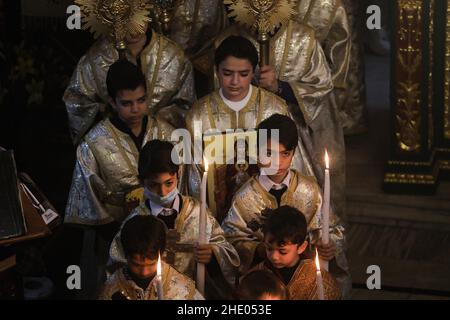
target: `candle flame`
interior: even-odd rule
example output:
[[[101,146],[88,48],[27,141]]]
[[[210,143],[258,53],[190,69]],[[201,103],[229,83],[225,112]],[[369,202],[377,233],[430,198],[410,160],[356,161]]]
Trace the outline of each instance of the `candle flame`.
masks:
[[[325,150],[325,159],[326,169],[329,169],[329,158],[326,148]]]
[[[158,255],[157,270],[157,276],[161,276],[161,261],[160,252]]]
[[[207,160],[205,156],[204,159],[203,159],[205,171],[207,172],[208,170],[209,165]]]
[[[320,265],[318,252],[316,247],[316,256],[315,258],[316,270],[320,272]]]

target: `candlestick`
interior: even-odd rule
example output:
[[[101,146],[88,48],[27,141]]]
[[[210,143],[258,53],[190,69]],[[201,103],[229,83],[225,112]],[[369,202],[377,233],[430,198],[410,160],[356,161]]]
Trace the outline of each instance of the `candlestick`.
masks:
[[[206,204],[207,186],[208,164],[206,159],[204,159],[205,170],[203,174],[202,180],[200,197],[201,199],[201,208],[199,220],[199,241],[198,239],[199,244],[204,244],[207,242],[206,235],[206,223],[207,219],[206,214]],[[198,291],[204,296],[205,278],[205,265],[201,263],[197,263],[197,279],[196,283]]]
[[[317,292],[317,296],[319,300],[325,300],[324,293],[323,280],[320,268],[320,266],[317,249],[316,250],[316,257],[315,261],[316,265],[316,276]]]

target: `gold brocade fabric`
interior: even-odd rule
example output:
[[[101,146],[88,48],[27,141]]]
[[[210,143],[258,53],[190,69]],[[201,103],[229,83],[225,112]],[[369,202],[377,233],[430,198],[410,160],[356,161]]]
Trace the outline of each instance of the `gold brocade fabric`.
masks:
[[[318,300],[316,273],[316,269],[314,261],[310,259],[306,259],[301,261],[294,274],[287,285],[290,300]],[[337,282],[330,273],[326,271],[322,271],[324,295],[325,300],[337,300],[341,299],[341,290]],[[263,262],[256,266],[251,270],[269,270],[277,275],[276,269],[268,268],[266,264]]]
[[[350,36],[351,32],[348,22],[347,14],[341,0],[299,0],[297,8],[298,8],[297,19],[299,22],[309,25],[315,32],[316,38],[321,44],[330,66],[334,87],[342,88],[346,88],[346,81],[350,59],[350,53],[351,47]]]
[[[130,136],[114,127],[108,118],[102,121],[89,131],[77,148],[77,156],[72,183],[66,208],[65,222],[92,225],[104,224],[114,221],[122,221],[127,213],[125,209],[125,199],[127,194],[140,186],[138,179],[138,170],[137,166],[139,155],[139,151]],[[150,140],[155,139],[169,140],[174,128],[162,119],[148,116],[147,130],[143,141],[143,145]]]
[[[120,268],[112,275],[108,279],[104,285],[99,296],[99,300],[112,300],[115,294],[120,294],[124,299],[133,300],[158,300],[155,277],[145,290],[137,286],[126,274],[123,268]],[[164,300],[205,300],[195,288],[195,282],[177,271],[166,263],[162,262],[161,266],[162,268],[162,284],[164,296]]]
[[[175,221],[175,230],[179,236],[179,241],[173,245],[169,245],[166,251],[174,251],[175,255],[172,267],[191,278],[195,279],[196,264],[193,249],[194,242],[198,242],[199,230],[200,202],[190,197],[183,196],[182,208]],[[236,271],[240,264],[239,256],[234,248],[226,239],[223,230],[208,210],[206,233],[208,243],[212,245],[213,249],[214,255],[226,280],[231,284],[233,284]],[[125,263],[126,261],[122,246],[120,240],[120,231],[115,237],[111,245],[110,251],[110,255],[113,260],[117,262]],[[123,222],[122,227],[128,219],[136,215],[148,215],[152,214],[144,202],[140,206],[135,209],[127,219]]]
[[[169,37],[180,45],[190,57],[195,57],[202,47],[216,37],[228,24],[228,19],[226,15],[226,10],[221,0],[177,0],[174,6],[174,10],[170,28],[170,33]]]
[[[298,6],[297,20],[308,25],[314,29],[318,40],[321,44],[331,69],[334,87],[332,103],[335,103],[339,113],[339,118],[345,134],[358,133],[366,129],[366,108],[364,88],[363,58],[361,52],[359,24],[356,17],[357,5],[355,0],[299,0]]]
[[[183,50],[175,43],[162,35],[152,32],[151,40],[141,53],[140,58],[142,71],[147,81],[147,102],[149,110],[154,114],[158,113],[175,128],[183,127],[185,114],[195,100],[195,93],[192,63],[185,57]],[[93,124],[98,113],[106,109],[108,98],[106,83],[106,77],[109,66],[119,59],[119,55],[112,41],[106,38],[100,38],[79,61],[63,97],[68,114],[70,133],[76,145]],[[136,63],[128,52],[127,59]]]

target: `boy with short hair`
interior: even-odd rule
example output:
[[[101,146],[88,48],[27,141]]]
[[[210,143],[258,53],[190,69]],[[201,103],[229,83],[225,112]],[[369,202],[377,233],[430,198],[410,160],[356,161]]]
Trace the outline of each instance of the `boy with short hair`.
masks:
[[[236,298],[240,300],[289,300],[289,293],[282,281],[271,272],[267,270],[254,270],[245,275],[240,282],[235,294]]]
[[[162,221],[150,215],[143,216],[137,215],[127,221],[123,227],[120,238],[124,253],[127,262],[125,266],[115,271],[113,275],[108,278],[99,297],[102,300],[154,300],[158,299],[156,277],[158,256],[165,251],[166,243],[166,227]],[[195,283],[186,276],[180,273],[166,263],[161,261],[161,275],[163,296],[165,300],[202,300],[203,298],[199,292],[195,288]]]
[[[253,270],[270,270],[288,287],[290,300],[314,300],[318,299],[316,277],[316,266],[314,260],[308,258],[305,252],[308,246],[308,241],[306,240],[307,230],[307,223],[304,215],[298,210],[292,207],[286,206],[282,206],[276,209],[269,209],[264,213],[268,216],[263,228],[266,257],[265,261],[257,265]],[[337,282],[327,271],[322,270],[323,286],[325,299],[330,300],[340,299],[341,295],[341,291]]]
[[[181,195],[177,188],[179,173],[178,159],[171,143],[154,139],[145,145],[140,155],[139,162],[139,178],[145,189],[144,193],[146,200],[132,212],[131,217],[139,215],[152,215],[163,221],[169,230],[166,260],[179,271],[195,280],[196,263],[206,263],[207,276],[212,277],[211,281],[206,280],[206,288],[208,297],[226,296],[232,288],[227,288],[228,284],[223,280],[227,279],[231,284],[236,270],[240,263],[239,257],[233,246],[227,242],[223,230],[207,209],[207,224],[206,228],[207,244],[197,244],[199,231],[200,202],[193,198]],[[116,236],[111,246],[110,253],[112,260],[119,262],[125,262],[124,249],[120,243],[120,231]]]
[[[284,205],[289,205],[304,213],[307,221],[308,231],[308,241],[317,247],[321,258],[330,262],[330,271],[342,282],[349,283],[347,262],[344,253],[344,229],[335,215],[330,211],[330,242],[326,245],[321,244],[321,212],[322,200],[321,191],[314,177],[305,176],[297,171],[290,168],[298,136],[295,124],[289,117],[281,115],[273,115],[258,125],[258,133],[262,130],[267,130],[267,145],[259,145],[264,151],[267,147],[268,154],[275,162],[275,169],[272,173],[267,167],[270,165],[259,162],[260,174],[246,182],[235,195],[230,209],[227,216],[222,225],[228,240],[238,251],[241,261],[240,273],[244,274],[252,266],[265,259],[265,250],[262,231],[266,218],[263,211],[267,208],[274,209]],[[278,141],[272,138],[272,130],[278,130]]]

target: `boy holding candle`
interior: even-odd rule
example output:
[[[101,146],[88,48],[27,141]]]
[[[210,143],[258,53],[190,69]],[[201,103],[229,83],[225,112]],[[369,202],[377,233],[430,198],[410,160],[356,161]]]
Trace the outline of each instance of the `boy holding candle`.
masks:
[[[193,198],[181,195],[177,188],[180,167],[177,156],[171,143],[158,140],[153,140],[146,144],[141,152],[139,160],[139,178],[145,188],[145,201],[131,213],[130,217],[142,215],[152,215],[162,220],[168,229],[168,242],[165,260],[179,271],[193,279],[195,276],[196,264],[201,263],[206,265],[207,276],[206,281],[206,293],[209,298],[226,297],[231,290],[225,279],[232,284],[233,278],[240,263],[239,257],[233,246],[226,240],[223,230],[215,219],[206,210],[206,236],[207,244],[198,245],[199,235],[199,222],[201,206],[200,202]],[[125,252],[120,240],[121,231],[115,237],[111,246],[110,255],[114,261],[125,263],[126,259]]]
[[[195,283],[186,276],[180,273],[168,264],[161,262],[160,272],[157,271],[157,267],[159,254],[164,252],[166,245],[166,227],[162,221],[150,215],[143,216],[137,215],[127,221],[122,229],[120,240],[127,262],[125,266],[115,271],[106,282],[98,299],[105,300],[154,300],[162,298],[166,300],[202,300],[203,298],[195,288]]]
[[[263,227],[264,239],[264,249],[266,252],[266,259],[252,269],[252,272],[256,270],[269,270],[274,274],[288,287],[290,300],[316,300],[319,298],[318,293],[318,287],[323,287],[324,296],[326,300],[333,300],[340,299],[341,295],[341,290],[337,282],[332,275],[325,270],[321,271],[321,277],[317,277],[316,266],[313,259],[309,258],[306,252],[308,245],[306,238],[307,234],[307,223],[304,215],[298,210],[292,207],[286,206],[282,206],[276,209],[265,209],[267,220]]]
[[[321,214],[322,200],[321,191],[314,177],[305,176],[295,170],[291,169],[291,164],[298,137],[297,129],[293,120],[286,116],[275,114],[260,123],[258,127],[258,134],[262,134],[261,130],[267,130],[267,145],[259,145],[260,149],[268,151],[268,155],[275,161],[275,171],[271,172],[267,169],[270,164],[262,165],[260,160],[260,174],[246,182],[234,196],[230,210],[222,225],[228,240],[238,251],[241,261],[240,273],[243,274],[254,265],[264,260],[266,256],[262,230],[266,218],[263,211],[267,208],[274,209],[284,205],[289,205],[303,212],[307,221],[309,243],[317,247],[321,258],[330,262],[330,271],[346,290],[351,284],[348,273],[348,267],[344,252],[344,230],[336,216],[330,213],[330,240],[327,245],[321,244]],[[271,138],[272,130],[278,130],[279,136],[278,142]]]

